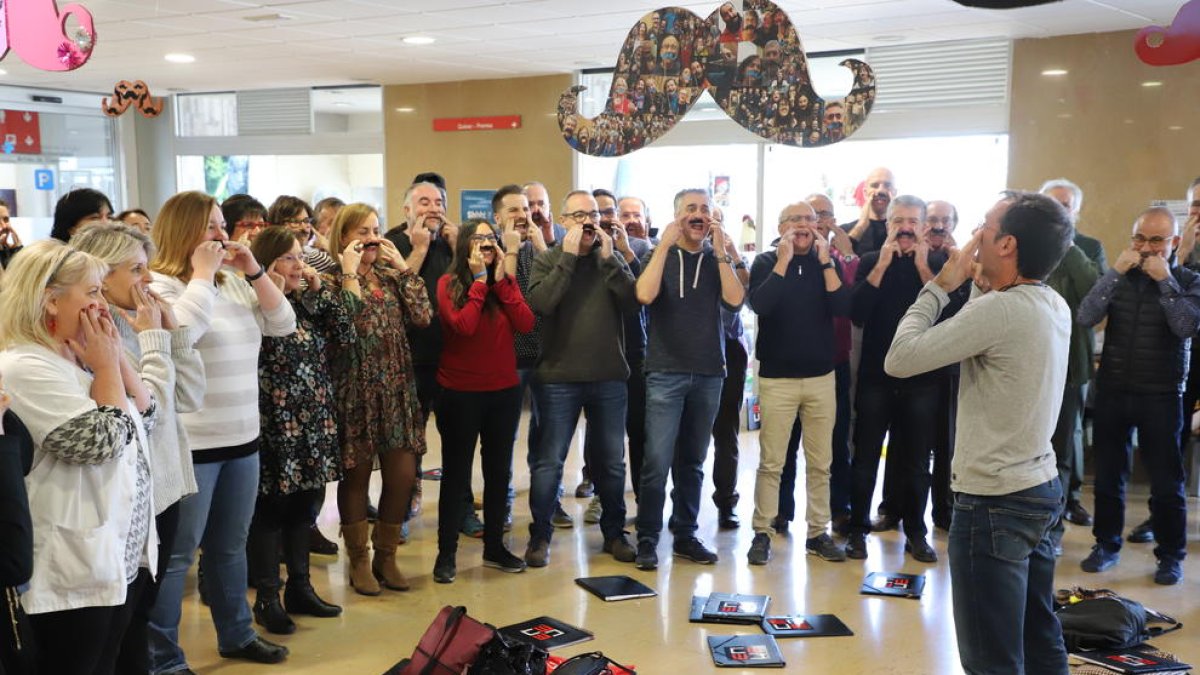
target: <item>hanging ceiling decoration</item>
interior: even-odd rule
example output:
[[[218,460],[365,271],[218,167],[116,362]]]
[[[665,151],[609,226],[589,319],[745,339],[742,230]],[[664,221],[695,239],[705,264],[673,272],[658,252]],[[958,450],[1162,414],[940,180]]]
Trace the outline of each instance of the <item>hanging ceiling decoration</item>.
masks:
[[[1138,32],[1135,38],[1135,52],[1140,60],[1149,65],[1156,66],[1165,66],[1185,64],[1200,58],[1200,0],[1191,0],[1182,6],[1169,27],[1153,26],[1144,28]]]
[[[826,100],[817,95],[811,83],[806,57],[796,30],[785,12],[769,0],[745,0],[724,3],[706,19],[678,6],[659,9],[642,17],[631,29],[619,53],[605,110],[592,120],[578,114],[578,97],[585,87],[573,87],[559,97],[558,122],[565,140],[575,150],[592,156],[613,157],[636,151],[662,137],[688,112],[705,90],[736,123],[762,138],[785,145],[812,147],[841,142],[863,125],[875,99],[874,73],[868,64],[851,58],[840,63],[854,74],[854,83],[846,98]]]
[[[77,4],[65,4],[60,13],[55,0],[0,0],[0,59],[4,58],[10,49],[31,66],[45,71],[71,71],[81,66],[89,60],[95,45],[96,36],[92,14],[88,10]],[[69,18],[74,18],[81,26],[68,37],[66,25]]]
[[[953,0],[958,4],[969,7],[987,9],[1006,9],[1025,8],[1048,4],[1052,2],[1059,2],[1062,0]]]
[[[164,107],[163,99],[159,97],[153,97],[146,83],[141,80],[132,81],[122,80],[115,85],[112,98],[104,97],[101,102],[101,108],[105,115],[112,117],[120,116],[130,109],[135,109],[145,117],[152,118],[159,116],[162,112]]]

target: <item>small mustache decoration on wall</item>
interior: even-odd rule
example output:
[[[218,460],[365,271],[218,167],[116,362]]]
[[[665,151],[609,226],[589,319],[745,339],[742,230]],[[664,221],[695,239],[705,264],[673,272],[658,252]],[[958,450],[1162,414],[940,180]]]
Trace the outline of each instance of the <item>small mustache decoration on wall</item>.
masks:
[[[875,99],[874,73],[868,64],[851,58],[840,63],[854,74],[854,84],[846,98],[826,100],[815,94],[799,35],[785,12],[769,0],[743,0],[724,3],[706,19],[680,7],[661,8],[642,17],[631,29],[619,53],[605,110],[592,120],[578,114],[578,96],[586,87],[574,86],[559,98],[558,121],[565,140],[575,150],[592,156],[613,157],[636,151],[662,137],[686,114],[705,90],[736,123],[764,139],[785,145],[813,147],[839,142],[854,133],[867,118]]]
[[[101,108],[105,115],[115,117],[122,115],[130,108],[137,109],[144,117],[153,118],[158,116],[163,112],[164,105],[162,97],[152,97],[147,84],[143,80],[130,81],[122,80],[115,85],[112,98],[104,97],[101,102]]]
[[[1146,27],[1139,31],[1135,38],[1135,51],[1140,60],[1149,65],[1156,66],[1164,66],[1185,64],[1200,58],[1200,0],[1190,0],[1179,9],[1172,23],[1168,27],[1156,26]]]

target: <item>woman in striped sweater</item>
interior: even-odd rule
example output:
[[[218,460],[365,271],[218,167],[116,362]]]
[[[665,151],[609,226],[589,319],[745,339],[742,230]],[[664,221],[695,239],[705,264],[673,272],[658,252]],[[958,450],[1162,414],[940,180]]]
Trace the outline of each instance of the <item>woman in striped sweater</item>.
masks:
[[[172,305],[181,324],[188,327],[205,366],[206,391],[201,412],[180,414],[190,441],[198,493],[181,501],[178,531],[158,597],[150,616],[151,672],[174,672],[188,667],[177,637],[184,580],[198,547],[204,550],[205,578],[221,656],[274,664],[286,658],[287,649],[256,636],[246,598],[247,582],[246,542],[259,484],[258,433],[259,429],[257,365],[262,336],[285,336],[295,332],[295,314],[279,288],[244,245],[228,241],[223,215],[213,198],[200,192],[183,192],[164,203],[152,234],[157,253],[151,267],[154,273],[151,288]],[[208,266],[196,263],[220,252],[228,269],[211,273]]]

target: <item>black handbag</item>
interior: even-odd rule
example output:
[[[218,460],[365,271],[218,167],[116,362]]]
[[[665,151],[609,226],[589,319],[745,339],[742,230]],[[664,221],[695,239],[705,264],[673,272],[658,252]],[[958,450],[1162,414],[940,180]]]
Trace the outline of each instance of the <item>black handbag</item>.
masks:
[[[609,675],[613,673],[628,673],[632,675],[636,675],[635,671],[612,660],[600,652],[591,652],[577,655],[563,662],[554,670],[552,675]],[[612,670],[609,666],[615,666],[617,670]]]
[[[534,645],[519,641],[508,639],[498,631],[489,643],[483,646],[477,658],[468,671],[468,675],[546,675],[548,652]]]
[[[1179,629],[1183,625],[1174,619],[1148,609],[1136,601],[1115,595],[1089,598],[1063,607],[1056,612],[1062,628],[1065,646],[1069,652],[1094,649],[1125,649],[1133,647],[1164,633]],[[1166,625],[1150,626],[1152,622]]]

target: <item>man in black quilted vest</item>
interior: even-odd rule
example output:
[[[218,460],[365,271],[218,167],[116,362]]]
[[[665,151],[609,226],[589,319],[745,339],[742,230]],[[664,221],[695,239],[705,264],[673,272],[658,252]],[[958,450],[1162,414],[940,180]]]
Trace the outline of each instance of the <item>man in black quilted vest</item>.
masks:
[[[1131,431],[1136,428],[1145,466],[1149,469],[1151,484],[1151,515],[1158,562],[1154,581],[1167,586],[1180,583],[1186,540],[1185,472],[1178,436],[1183,419],[1180,396],[1188,373],[1190,340],[1200,325],[1200,275],[1171,263],[1173,250],[1180,242],[1178,222],[1168,209],[1156,206],[1143,212],[1135,223],[1130,248],[1124,251],[1081,303],[1076,321],[1089,327],[1107,318],[1104,347],[1096,379],[1095,418],[1095,520],[1093,531],[1097,543],[1080,565],[1085,572],[1103,572],[1118,563],[1124,525],[1125,489],[1131,466]]]

